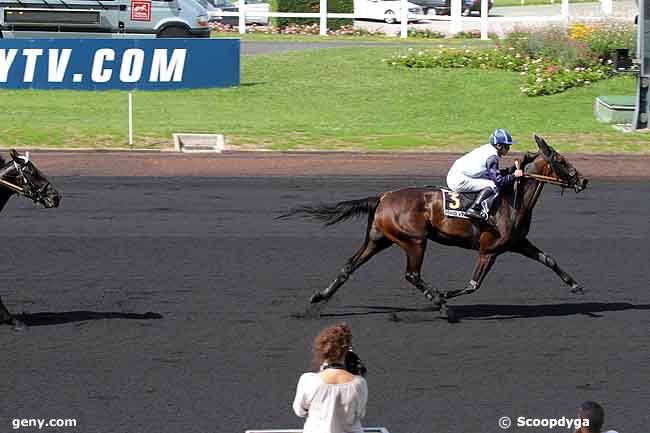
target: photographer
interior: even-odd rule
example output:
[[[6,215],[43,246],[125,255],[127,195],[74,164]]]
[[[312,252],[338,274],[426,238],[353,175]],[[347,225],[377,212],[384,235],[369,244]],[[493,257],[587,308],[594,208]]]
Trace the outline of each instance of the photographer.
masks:
[[[306,417],[303,433],[363,433],[360,420],[364,417],[368,395],[367,384],[361,374],[365,374],[365,367],[351,349],[352,334],[348,325],[341,323],[326,328],[320,332],[314,341],[313,348],[316,364],[320,366],[318,372],[304,373],[299,380],[293,406],[294,412],[300,417]]]

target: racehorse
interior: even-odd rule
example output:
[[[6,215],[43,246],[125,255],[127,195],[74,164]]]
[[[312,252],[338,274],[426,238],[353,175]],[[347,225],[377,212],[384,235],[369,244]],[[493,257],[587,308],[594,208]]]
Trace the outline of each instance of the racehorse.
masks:
[[[11,160],[7,162],[0,156],[0,211],[4,208],[10,197],[15,194],[28,198],[42,205],[46,208],[55,208],[59,205],[61,198],[60,194],[47,179],[30,160],[28,152],[24,155],[20,155],[13,149],[10,154]],[[0,298],[0,324],[11,324],[15,330],[21,330],[26,326],[10,314]]]
[[[571,289],[572,293],[582,293],[583,288],[576,280],[562,269],[552,257],[535,246],[527,237],[532,220],[532,213],[545,183],[555,184],[563,188],[572,188],[577,193],[585,189],[588,182],[568,161],[545,142],[543,138],[534,135],[539,152],[526,154],[520,164],[525,176],[503,190],[499,201],[493,207],[488,221],[478,221],[462,218],[448,217],[443,212],[443,195],[441,189],[436,187],[414,187],[385,192],[379,196],[340,202],[333,205],[299,206],[277,218],[286,218],[297,216],[315,218],[331,225],[356,216],[368,214],[368,222],[364,243],[347,262],[329,286],[311,295],[308,313],[318,312],[322,307],[348,279],[352,273],[378,253],[395,244],[403,249],[407,258],[405,279],[419,290],[433,305],[435,310],[442,310],[450,321],[455,321],[452,310],[447,307],[447,300],[455,297],[472,293],[479,289],[498,256],[508,251],[518,253],[543,264],[554,271]],[[463,289],[441,290],[435,289],[421,278],[421,269],[428,239],[442,244],[478,250],[478,258],[471,279]]]

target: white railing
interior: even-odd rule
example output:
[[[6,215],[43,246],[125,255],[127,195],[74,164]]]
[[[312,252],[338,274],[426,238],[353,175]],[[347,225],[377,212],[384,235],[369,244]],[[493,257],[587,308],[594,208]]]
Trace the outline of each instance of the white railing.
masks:
[[[449,34],[455,34],[463,30],[463,23],[475,23],[480,22],[481,39],[488,40],[488,30],[490,24],[499,25],[510,23],[542,23],[553,22],[568,23],[570,18],[569,9],[569,0],[561,0],[560,15],[543,16],[488,17],[488,0],[481,0],[481,17],[462,16],[462,0],[451,0],[450,16],[442,16],[418,15],[408,12],[408,0],[400,0],[400,38],[406,38],[408,33],[408,21],[449,21]],[[270,12],[254,11],[254,16],[292,18],[319,18],[320,35],[327,35],[327,18],[336,18],[357,19],[356,15],[352,13],[327,13],[327,0],[320,0],[320,12],[311,13],[301,12]],[[610,16],[613,12],[612,0],[601,0],[601,15],[589,17],[572,17],[576,20],[599,20]],[[239,34],[246,34],[246,7],[240,7],[239,12],[220,12],[221,16],[239,16],[238,24]]]

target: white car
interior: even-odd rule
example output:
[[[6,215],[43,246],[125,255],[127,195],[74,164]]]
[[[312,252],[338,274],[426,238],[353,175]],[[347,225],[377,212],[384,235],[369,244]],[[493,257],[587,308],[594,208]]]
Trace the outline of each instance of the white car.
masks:
[[[389,24],[400,22],[401,16],[401,0],[354,0],[354,11],[355,19],[363,19],[382,20]],[[415,3],[406,2],[408,10],[407,17],[407,21],[418,21],[418,15],[423,15],[423,8]]]
[[[254,24],[266,26],[269,24],[269,17],[264,15],[256,15],[255,12],[261,12],[266,13],[270,12],[270,4],[262,0],[245,0],[246,10],[246,24]],[[241,0],[234,2],[235,5],[239,6]]]

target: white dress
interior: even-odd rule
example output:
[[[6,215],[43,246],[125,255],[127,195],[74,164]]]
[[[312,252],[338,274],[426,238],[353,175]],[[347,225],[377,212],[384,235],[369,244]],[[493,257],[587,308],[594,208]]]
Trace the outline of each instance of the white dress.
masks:
[[[349,382],[338,384],[326,384],[317,373],[304,373],[299,380],[293,405],[294,412],[300,417],[307,417],[302,433],[362,433],[363,429],[360,420],[364,417],[368,395],[367,383],[363,377],[357,375]]]

